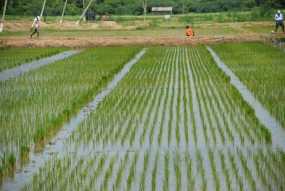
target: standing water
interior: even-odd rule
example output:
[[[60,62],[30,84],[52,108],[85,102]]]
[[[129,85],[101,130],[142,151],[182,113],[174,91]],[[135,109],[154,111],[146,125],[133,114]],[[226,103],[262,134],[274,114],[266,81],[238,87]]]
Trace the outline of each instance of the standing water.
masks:
[[[231,82],[239,91],[242,95],[245,100],[254,108],[256,116],[265,127],[269,129],[272,135],[272,144],[273,146],[277,146],[285,150],[284,140],[285,134],[285,132],[275,118],[270,115],[270,114],[262,105],[251,93],[251,92],[247,90],[246,86],[244,86],[234,73],[224,64],[213,50],[208,46],[205,47],[209,50],[209,51],[213,57],[219,67],[231,78]]]
[[[67,152],[72,152],[72,148],[64,148],[64,140],[70,137],[72,133],[78,126],[78,124],[84,120],[88,114],[87,109],[91,110],[95,109],[98,104],[104,97],[108,95],[111,91],[118,83],[129,71],[131,67],[135,64],[146,51],[148,49],[144,48],[134,59],[127,63],[124,67],[114,78],[107,86],[107,87],[100,92],[97,96],[95,96],[94,100],[87,104],[87,106],[83,108],[73,117],[69,121],[69,122],[64,124],[59,132],[50,140],[45,148],[38,148],[42,151],[38,153],[37,148],[34,148],[32,152],[29,153],[30,162],[20,167],[17,167],[21,169],[16,171],[15,175],[11,178],[3,179],[3,184],[1,190],[18,190],[27,183],[32,180],[34,173],[39,172],[40,167],[42,167],[48,159],[50,159],[54,154],[58,154],[58,156],[63,156]]]
[[[3,81],[17,76],[21,74],[29,71],[33,69],[36,69],[44,65],[49,64],[53,62],[70,56],[76,53],[78,53],[78,51],[66,51],[47,58],[42,59],[25,64],[14,68],[8,69],[2,72],[0,72],[0,80]]]

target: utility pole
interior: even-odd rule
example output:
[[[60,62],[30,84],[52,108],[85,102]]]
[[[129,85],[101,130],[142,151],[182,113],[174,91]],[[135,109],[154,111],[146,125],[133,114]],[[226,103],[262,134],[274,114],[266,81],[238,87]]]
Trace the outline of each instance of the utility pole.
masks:
[[[80,20],[85,14],[85,13],[93,1],[95,2],[97,0],[90,0],[90,2],[86,8],[83,13],[80,17],[78,21],[77,20],[76,25],[78,25],[80,21]]]
[[[145,20],[146,14],[147,0],[142,0],[144,12],[144,22]]]
[[[6,12],[7,0],[5,0],[5,5],[4,6],[2,18],[0,26],[0,32],[4,31],[3,30],[4,23],[3,25],[4,21],[5,13]]]
[[[65,2],[65,3],[62,14],[60,21],[60,25],[62,22],[65,10],[67,4],[67,0]]]
[[[83,0],[83,10],[85,10],[85,1]],[[84,16],[84,22],[86,18]]]
[[[184,14],[184,12],[185,0],[183,0],[182,4],[183,2],[182,9],[182,14]]]
[[[42,17],[45,7],[46,0],[44,0],[43,6],[42,9],[40,16],[40,19],[42,19]]]

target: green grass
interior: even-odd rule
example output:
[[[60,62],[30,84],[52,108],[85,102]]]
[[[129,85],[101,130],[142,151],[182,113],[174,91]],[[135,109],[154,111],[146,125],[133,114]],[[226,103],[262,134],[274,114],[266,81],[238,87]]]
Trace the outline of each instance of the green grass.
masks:
[[[185,36],[185,26],[176,26],[164,29],[168,26],[162,26],[161,29],[155,29],[144,27],[139,28],[131,30],[125,29],[114,29],[110,30],[104,29],[83,30],[75,29],[68,30],[64,29],[64,30],[48,28],[42,28],[41,30],[40,37],[43,38],[48,37],[65,38],[88,37],[92,38],[93,37],[152,37],[178,37]],[[207,27],[203,27],[197,26],[197,28],[194,27],[195,32],[195,36],[207,36],[218,35],[237,34],[240,32],[233,28],[224,26],[218,27],[214,27],[209,26]],[[16,31],[18,32],[6,31],[4,30],[0,35],[0,37],[11,36],[27,36],[27,41],[31,32],[23,31]]]
[[[275,24],[276,23],[272,22],[272,26],[264,26],[260,25],[252,26],[243,26],[244,29],[257,33],[267,34],[270,35],[271,31],[275,31]],[[282,31],[282,29],[283,28],[279,27],[279,30]]]

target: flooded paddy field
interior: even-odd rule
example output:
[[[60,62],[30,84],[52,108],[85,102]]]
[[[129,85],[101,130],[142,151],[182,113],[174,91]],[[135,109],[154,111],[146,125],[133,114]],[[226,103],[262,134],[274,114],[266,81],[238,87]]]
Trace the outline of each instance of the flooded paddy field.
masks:
[[[283,51],[278,49],[271,48],[261,43],[246,43],[242,44],[232,44],[221,46],[217,46],[213,45],[211,46],[224,63],[231,69],[254,96],[254,97],[258,99],[270,113],[273,116],[278,120],[281,125],[285,128],[285,85],[284,81],[285,77],[284,72],[285,74],[285,55]]]
[[[20,75],[4,80],[0,82],[1,92],[1,117],[0,140],[1,174],[10,171],[14,171],[13,166],[22,159],[25,159],[30,150],[37,149],[43,147],[48,138],[53,136],[65,121],[91,98],[105,86],[118,71],[143,48],[141,47],[118,47],[114,48],[99,48],[87,50],[57,61],[29,71]],[[7,76],[6,72],[2,72],[0,76]],[[112,54],[112,59],[108,56]],[[27,65],[28,69],[31,66]]]
[[[274,128],[264,121],[271,120],[271,116],[265,112],[260,119],[255,107],[232,82],[232,78],[213,58],[205,46],[184,46],[182,47],[149,47],[136,56],[132,63],[125,65],[126,72],[119,73],[110,84],[103,89],[103,93],[99,94],[63,126],[61,130],[37,152],[33,150],[30,154],[30,163],[16,169],[21,171],[3,182],[2,189],[7,190],[17,189],[22,190],[284,190],[285,184],[285,175],[283,171],[285,163],[284,140],[285,135],[284,130],[278,122],[274,121]],[[250,92],[245,92],[251,97]]]
[[[53,55],[57,55],[66,51],[71,50],[71,48],[20,48],[12,48],[9,46],[5,47],[1,47],[0,50],[1,57],[0,62],[0,72],[5,71],[8,69],[15,67],[32,62],[33,61],[39,60],[45,58],[49,58],[53,56]]]

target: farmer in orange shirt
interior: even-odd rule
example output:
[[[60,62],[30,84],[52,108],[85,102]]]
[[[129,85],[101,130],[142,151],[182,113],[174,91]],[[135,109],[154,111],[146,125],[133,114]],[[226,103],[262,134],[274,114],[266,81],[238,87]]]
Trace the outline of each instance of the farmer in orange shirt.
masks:
[[[186,26],[186,36],[194,36],[194,31],[188,26]]]

